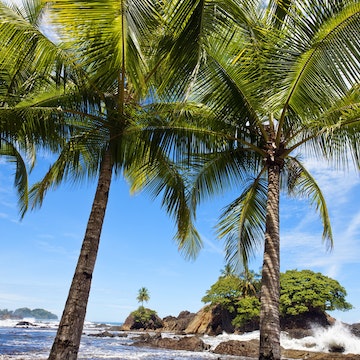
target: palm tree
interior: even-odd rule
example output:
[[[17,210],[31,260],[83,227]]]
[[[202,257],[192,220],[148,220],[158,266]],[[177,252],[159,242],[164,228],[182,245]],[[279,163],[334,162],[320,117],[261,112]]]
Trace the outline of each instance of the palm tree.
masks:
[[[308,199],[318,212],[324,225],[323,238],[331,249],[333,241],[328,212],[324,197],[316,181],[306,169],[299,153],[314,156],[321,161],[334,161],[337,166],[345,166],[352,160],[359,165],[359,117],[360,43],[359,36],[360,4],[358,0],[344,0],[333,2],[322,0],[299,1],[295,0],[281,1],[270,0],[266,5],[261,1],[199,1],[178,1],[175,8],[183,22],[179,31],[173,24],[175,41],[181,53],[168,73],[176,81],[176,68],[182,68],[178,88],[186,93],[185,99],[194,101],[213,111],[214,116],[204,121],[203,130],[217,138],[205,153],[194,158],[193,207],[200,201],[228,188],[240,187],[240,195],[223,211],[217,228],[219,237],[226,239],[226,260],[233,266],[246,265],[250,258],[264,245],[261,294],[260,337],[259,359],[280,359],[279,287],[280,261],[280,226],[279,219],[280,191]],[[188,38],[195,39],[189,50],[185,45]],[[187,72],[190,82],[183,82],[183,71]]]
[[[239,278],[241,279],[242,289],[242,293],[244,297],[249,296],[255,296],[258,294],[259,290],[260,281],[259,280],[261,276],[253,271],[246,268],[245,270],[241,272]]]
[[[138,294],[137,299],[140,303],[141,302],[143,308],[143,306],[144,301],[147,302],[148,302],[150,298],[150,296],[148,290],[146,287],[142,287],[141,289],[140,287]]]
[[[16,106],[26,110],[26,115],[34,117],[45,112],[55,119],[61,119],[70,129],[61,146],[61,151],[43,179],[32,188],[30,196],[34,206],[41,204],[47,191],[67,179],[78,181],[88,178],[97,178],[97,187],[77,265],[56,336],[49,356],[50,360],[61,359],[71,360],[77,358],[94,268],[113,174],[126,176],[133,184],[133,191],[149,185],[154,195],[164,194],[163,205],[178,223],[176,238],[182,251],[189,256],[195,256],[201,245],[199,237],[191,223],[192,219],[187,204],[189,197],[182,180],[182,172],[160,148],[165,145],[152,133],[158,122],[162,125],[158,107],[150,106],[149,101],[153,92],[151,77],[157,64],[152,65],[153,51],[158,36],[163,30],[161,3],[150,0],[114,1],[107,0],[95,3],[86,1],[55,0],[50,2],[34,2],[34,5],[45,4],[48,18],[57,34],[54,43],[47,37],[54,34],[45,34],[2,4],[2,26],[0,30],[0,38],[8,43],[8,55],[27,53],[34,47],[38,61],[35,73],[41,75],[42,85],[39,91],[30,93]],[[18,69],[29,68],[28,62],[17,59]],[[138,170],[146,165],[147,173]],[[35,43],[27,42],[29,35]]]
[[[2,58],[0,62],[0,156],[9,162],[15,165],[14,183],[19,197],[19,205],[22,217],[28,209],[28,171],[32,170],[36,162],[36,149],[45,149],[53,152],[58,150],[61,140],[66,132],[63,122],[50,121],[47,113],[38,113],[36,117],[28,116],[20,105],[27,94],[36,92],[41,83],[39,79],[44,75],[36,71],[38,63],[34,60],[36,53],[33,39],[28,51],[24,52],[20,48],[16,54],[9,55],[12,50],[12,42],[8,38],[16,38],[16,31],[7,23],[2,22],[0,26],[2,31],[7,27],[7,35],[0,39],[0,45],[2,52]],[[27,23],[32,27],[34,32],[40,33],[41,20],[44,13],[44,6],[36,1],[33,3],[24,1],[24,5],[21,9],[18,5],[0,6],[0,16],[5,17],[11,13],[17,18],[18,22]],[[19,62],[29,64],[27,68],[18,66]]]

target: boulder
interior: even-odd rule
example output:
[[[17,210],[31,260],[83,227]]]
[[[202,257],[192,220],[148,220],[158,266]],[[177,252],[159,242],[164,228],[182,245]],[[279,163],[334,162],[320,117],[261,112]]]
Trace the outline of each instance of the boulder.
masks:
[[[241,341],[232,340],[225,342],[221,343],[215,348],[213,352],[217,354],[249,357],[252,358],[258,358],[259,346],[259,340]],[[305,359],[310,360],[334,360],[338,359],[351,360],[360,360],[360,355],[348,354],[343,354],[335,352],[327,353],[323,353],[304,350],[281,349],[282,359],[297,359],[301,360]]]
[[[176,350],[196,351],[198,352],[207,350],[211,347],[202,341],[202,340],[195,336],[176,338],[161,337],[161,334],[157,334],[153,336],[148,335],[135,342],[131,345],[136,346],[149,347],[162,348]]]
[[[249,357],[253,358],[257,358],[259,353],[259,340],[242,341],[232,340],[221,343],[212,351],[217,354]]]
[[[89,336],[98,337],[114,337],[116,336],[112,333],[108,331],[103,331],[103,332],[95,334],[89,334]]]
[[[163,321],[164,325],[162,330],[164,331],[171,332],[181,333],[185,331],[189,324],[194,318],[196,314],[188,311],[183,311],[179,313],[178,317],[170,316],[163,318]]]
[[[205,306],[197,313],[193,319],[189,324],[185,330],[185,333],[190,334],[206,334],[211,336],[215,336],[224,333],[222,332],[232,333],[234,332],[234,328],[231,322],[232,320],[231,314],[226,310],[224,310],[219,304],[214,306]]]
[[[360,323],[354,323],[356,324],[349,325],[352,333],[353,334],[358,337],[360,337]]]
[[[163,328],[164,324],[161,318],[154,312],[148,309],[144,309],[144,311],[148,311],[151,312],[150,318],[143,322],[135,321],[135,317],[131,314],[127,317],[121,328],[122,331],[139,330],[156,330],[162,328]]]
[[[27,321],[22,321],[18,322],[15,326],[16,327],[24,327],[28,328],[29,327],[33,327],[37,326],[37,325]]]
[[[323,312],[314,310],[314,311],[309,312],[297,315],[292,315],[282,316],[280,320],[282,330],[285,331],[297,329],[304,330],[311,330],[314,325],[323,327],[327,327],[334,324],[337,321],[329,315]]]

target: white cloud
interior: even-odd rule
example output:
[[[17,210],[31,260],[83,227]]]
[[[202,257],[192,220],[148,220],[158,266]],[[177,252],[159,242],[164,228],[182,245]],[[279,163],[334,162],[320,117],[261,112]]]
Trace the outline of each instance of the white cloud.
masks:
[[[307,159],[305,162],[306,167],[311,173],[314,177],[318,183],[321,189],[325,195],[328,201],[334,201],[337,203],[343,203],[348,201],[348,196],[355,187],[360,185],[360,179],[359,174],[351,170],[347,171],[342,171],[332,168],[325,162],[319,161],[312,159]]]
[[[204,245],[204,249],[202,250],[212,253],[216,253],[222,255],[220,256],[224,256],[223,243],[223,241],[218,241],[214,242],[214,241],[208,239],[206,236],[200,235]]]
[[[356,264],[359,262],[360,244],[357,237],[360,227],[360,214],[356,214],[349,218],[349,223],[342,223],[337,221],[334,227],[334,247],[332,251],[328,251],[322,241],[321,234],[321,230],[317,233],[307,229],[305,220],[296,230],[285,233],[281,236],[283,257],[284,263],[295,268],[320,268],[322,272],[328,276],[336,278],[344,266],[350,264]]]

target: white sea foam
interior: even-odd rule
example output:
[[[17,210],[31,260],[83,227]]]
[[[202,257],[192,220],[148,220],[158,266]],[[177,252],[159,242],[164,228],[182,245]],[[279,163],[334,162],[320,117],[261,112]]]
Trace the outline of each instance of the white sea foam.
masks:
[[[229,334],[225,333],[225,332],[217,336],[212,336],[204,335],[202,339],[205,343],[211,346],[211,350],[215,349],[221,342],[225,342],[230,340],[247,341],[254,339],[259,339],[259,331],[252,331],[254,332],[250,332],[242,334]]]
[[[320,327],[315,327],[312,329],[313,335],[300,339],[291,339],[283,332],[281,339],[281,344],[285,349],[306,350],[310,350],[318,352],[328,352],[331,347],[340,347],[344,348],[344,354],[360,354],[360,338],[353,335],[348,327],[340,322],[336,322],[334,325],[326,328]]]
[[[12,327],[22,326],[17,324],[24,322],[28,323],[28,325],[22,325],[28,327],[55,328],[57,327],[59,322],[56,320],[38,320],[31,318],[25,318],[23,319],[10,319],[0,320],[0,327],[5,327],[5,328],[9,327],[14,328]]]

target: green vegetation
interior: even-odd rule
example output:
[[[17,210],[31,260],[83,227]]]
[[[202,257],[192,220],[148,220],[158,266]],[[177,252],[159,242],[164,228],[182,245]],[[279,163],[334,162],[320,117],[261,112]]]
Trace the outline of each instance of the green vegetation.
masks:
[[[341,310],[345,311],[352,308],[351,304],[345,301],[346,293],[345,289],[335,280],[321,274],[308,270],[290,270],[281,274],[280,279],[281,291],[280,304],[281,316],[294,316],[308,312],[315,312],[322,313],[333,310]],[[217,282],[211,286],[202,299],[203,302],[213,304],[219,304],[233,315],[233,320],[232,322],[235,327],[241,327],[249,322],[258,322],[260,313],[260,298],[259,294],[260,286],[260,281],[254,278],[250,284],[257,291],[254,293],[243,292],[245,279],[232,274],[225,276],[220,276]]]
[[[296,270],[290,270],[281,274],[280,279],[281,289],[280,294],[280,310],[282,315],[296,315],[315,310],[322,312],[336,310],[348,310],[352,308],[352,305],[345,301],[346,291],[337,281],[324,275],[307,270],[298,271]]]
[[[137,299],[141,304],[138,309],[132,312],[131,315],[133,317],[135,329],[154,329],[158,328],[162,326],[160,318],[157,315],[156,311],[143,307],[143,303],[149,301],[150,297],[148,289],[145,287],[139,288]]]
[[[148,302],[150,298],[150,296],[148,290],[146,287],[142,287],[141,289],[140,287],[137,298],[138,302],[141,302],[143,308],[143,306],[144,301],[147,302]]]
[[[162,326],[160,318],[157,315],[156,311],[149,309],[145,308],[141,306],[136,310],[131,313],[131,315],[134,320],[134,328],[137,329],[154,329],[158,328]]]
[[[0,310],[0,319],[15,319],[32,318],[39,319],[54,320],[58,319],[57,315],[54,314],[46,310],[42,309],[35,309],[31,310],[31,309],[24,307],[26,308],[21,308],[17,309],[14,311],[9,311],[8,309]]]

